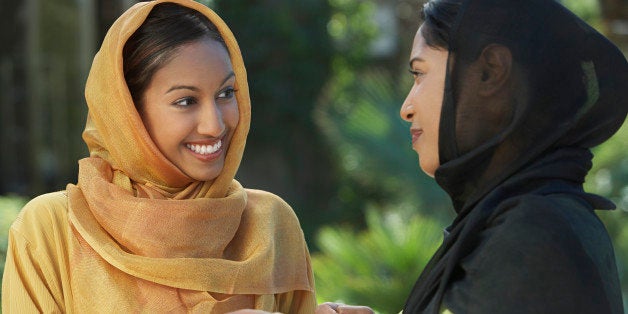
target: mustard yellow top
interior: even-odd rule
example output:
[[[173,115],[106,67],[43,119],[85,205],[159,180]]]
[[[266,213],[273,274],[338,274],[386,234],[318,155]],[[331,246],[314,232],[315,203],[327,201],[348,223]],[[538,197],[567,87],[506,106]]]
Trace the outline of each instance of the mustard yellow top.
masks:
[[[86,98],[89,109],[88,119],[83,137],[90,151],[90,157],[80,160],[78,183],[68,185],[66,190],[40,196],[28,203],[10,229],[8,252],[3,281],[2,309],[4,313],[54,312],[83,313],[113,312],[130,313],[186,312],[221,313],[246,308],[285,313],[313,313],[316,306],[309,254],[296,215],[282,199],[268,192],[245,189],[234,179],[244,148],[250,120],[250,104],[245,69],[237,43],[227,26],[213,11],[191,0],[160,0],[138,3],[122,15],[112,26],[94,60],[86,86]],[[202,13],[216,25],[227,45],[236,79],[235,87],[240,117],[228,150],[223,171],[212,182],[198,182],[187,176],[162,154],[150,138],[133,103],[123,76],[122,50],[127,40],[143,22],[152,8],[161,2],[174,2]]]

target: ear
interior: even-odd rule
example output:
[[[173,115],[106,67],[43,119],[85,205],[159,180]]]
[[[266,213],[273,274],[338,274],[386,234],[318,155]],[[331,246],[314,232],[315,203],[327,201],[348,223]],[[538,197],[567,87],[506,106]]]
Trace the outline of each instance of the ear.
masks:
[[[477,60],[481,73],[481,80],[479,83],[478,93],[482,96],[490,96],[497,93],[503,89],[510,78],[512,70],[512,54],[509,48],[503,45],[497,44],[490,44],[485,47]]]

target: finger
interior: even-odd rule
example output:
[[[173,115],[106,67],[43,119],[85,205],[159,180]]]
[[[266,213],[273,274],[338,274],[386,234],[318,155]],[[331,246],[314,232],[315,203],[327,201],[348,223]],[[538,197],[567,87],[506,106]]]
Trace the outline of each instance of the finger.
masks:
[[[331,302],[327,302],[323,303],[323,304],[327,305],[333,309],[334,311],[338,311],[337,310],[339,306],[344,306],[344,304]]]
[[[337,314],[336,310],[332,307],[332,304],[325,303],[318,306],[317,306],[315,314]]]

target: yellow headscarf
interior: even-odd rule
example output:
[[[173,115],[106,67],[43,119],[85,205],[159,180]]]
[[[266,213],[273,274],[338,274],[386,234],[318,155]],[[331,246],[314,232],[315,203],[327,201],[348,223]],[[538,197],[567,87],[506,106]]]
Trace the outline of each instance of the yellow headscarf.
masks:
[[[112,26],[108,32],[98,53],[94,59],[86,87],[86,98],[89,109],[88,121],[83,136],[88,146],[91,156],[97,156],[105,160],[115,169],[123,172],[133,181],[140,184],[147,184],[168,190],[187,187],[191,184],[198,184],[174,165],[161,153],[150,137],[144,126],[141,118],[138,114],[124,79],[122,50],[125,44],[130,37],[144,21],[154,6],[164,2],[173,2],[193,9],[205,15],[219,30],[228,48],[236,80],[235,87],[240,115],[239,121],[227,152],[224,169],[214,182],[205,183],[204,197],[221,197],[225,195],[240,164],[250,124],[250,102],[246,72],[238,44],[230,30],[220,17],[208,8],[193,1],[152,1],[137,4],[122,15]]]
[[[138,3],[127,11],[113,24],[93,62],[86,87],[86,96],[89,112],[83,136],[91,156],[80,161],[78,185],[68,185],[70,222],[81,239],[72,255],[73,291],[93,290],[93,276],[111,276],[110,272],[122,272],[116,277],[118,289],[138,290],[137,280],[173,288],[232,295],[241,294],[275,294],[298,290],[314,292],[307,249],[295,215],[285,202],[269,193],[244,189],[234,178],[242,156],[250,122],[250,104],[245,67],[235,38],[224,22],[209,8],[190,0],[159,0]],[[172,2],[200,12],[216,25],[228,48],[236,80],[235,86],[239,112],[239,121],[227,152],[224,168],[218,177],[211,182],[198,182],[186,175],[164,156],[151,139],[136,109],[124,78],[122,53],[125,43],[144,21],[154,6],[166,2]],[[93,268],[86,256],[92,256],[106,266]],[[142,296],[152,294],[149,288],[143,288]]]

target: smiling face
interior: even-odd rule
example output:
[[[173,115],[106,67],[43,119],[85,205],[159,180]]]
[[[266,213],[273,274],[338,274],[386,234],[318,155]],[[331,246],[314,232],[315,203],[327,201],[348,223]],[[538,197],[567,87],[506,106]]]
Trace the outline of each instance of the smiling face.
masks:
[[[223,169],[226,154],[229,144],[239,120],[238,106],[234,92],[235,78],[228,53],[220,43],[207,38],[201,39],[178,47],[172,58],[156,71],[141,98],[140,113],[145,126],[152,139],[164,156],[188,176],[199,181],[209,181],[215,179]]]
[[[426,174],[433,176],[440,163],[439,158],[438,146],[440,117],[444,94],[444,87],[447,68],[448,51],[444,49],[438,49],[428,46],[419,28],[415,36],[410,59],[410,70],[414,78],[414,83],[402,106],[400,113],[402,119],[411,123],[412,145],[414,150],[418,153],[421,168]]]

